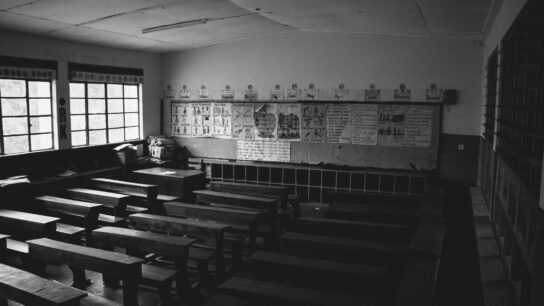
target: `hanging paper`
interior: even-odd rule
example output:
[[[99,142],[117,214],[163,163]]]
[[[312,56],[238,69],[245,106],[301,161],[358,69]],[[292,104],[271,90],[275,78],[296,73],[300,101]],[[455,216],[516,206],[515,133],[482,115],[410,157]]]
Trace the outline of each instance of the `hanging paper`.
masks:
[[[433,109],[428,106],[411,106],[406,110],[405,139],[405,146],[424,147],[431,147],[432,131]]]
[[[193,137],[208,137],[212,136],[212,128],[211,107],[212,109],[211,103],[192,103],[192,123],[191,125],[192,129],[192,133],[191,133]]]
[[[276,129],[276,122],[277,104],[267,103],[260,104],[254,104],[254,108],[255,136],[256,139],[262,139],[275,140],[277,136]]]
[[[297,103],[282,103],[277,105],[278,109],[278,139],[283,140],[300,140],[301,136],[300,134],[301,130],[301,105]]]
[[[232,105],[232,138],[237,139],[253,139],[255,136],[254,132],[255,128],[254,123],[254,107],[253,103],[237,103]]]
[[[350,122],[351,104],[329,104],[327,108],[327,143],[351,143],[351,126]]]
[[[351,133],[351,141],[353,144],[366,145],[377,145],[378,115],[378,105],[372,104],[353,104],[351,114],[351,124],[352,128]]]
[[[171,103],[172,111],[172,130],[171,132],[172,136],[191,136],[191,126],[192,108],[190,103]]]
[[[378,144],[381,146],[404,146],[405,128],[405,109],[403,106],[393,105],[381,105],[379,108],[378,135]]]
[[[232,118],[231,107],[231,103],[213,103],[213,110],[212,114],[213,118],[213,131],[212,133],[214,137],[223,138],[231,138],[231,127],[232,129],[231,122]]]
[[[303,142],[312,142],[323,143],[327,141],[327,121],[326,117],[327,111],[327,104],[302,104],[302,123],[301,136]]]

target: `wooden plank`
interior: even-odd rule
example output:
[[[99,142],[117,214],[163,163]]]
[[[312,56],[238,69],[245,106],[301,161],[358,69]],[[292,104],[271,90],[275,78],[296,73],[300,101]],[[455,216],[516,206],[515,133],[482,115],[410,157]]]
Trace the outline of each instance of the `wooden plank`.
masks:
[[[221,291],[248,298],[261,300],[265,303],[271,302],[291,305],[326,305],[359,306],[363,305],[367,306],[376,305],[380,305],[381,301],[377,299],[365,297],[325,291],[274,283],[241,278],[237,277],[233,277],[222,284],[218,287]]]
[[[193,191],[204,188],[205,180],[205,172],[198,170],[185,170],[160,167],[155,167],[153,168],[143,169],[132,172],[136,181],[151,184],[155,184],[159,186],[159,193],[167,195],[172,195],[183,199],[187,201],[194,201]]]
[[[210,182],[210,190],[220,192],[240,194],[263,197],[268,197],[276,199],[279,199],[282,205],[282,208],[286,208],[289,192],[289,188],[285,187],[277,186],[269,186],[254,184],[250,184],[230,182]]]
[[[0,227],[5,230],[14,231],[26,235],[30,234],[37,235],[53,235],[56,228],[56,222],[60,219],[53,217],[5,209],[0,209]]]
[[[251,208],[265,210],[270,212],[275,215],[277,213],[278,205],[277,204],[278,200],[264,197],[260,197],[245,195],[228,193],[212,191],[208,190],[198,190],[193,192],[197,197],[197,204],[221,203],[244,208]]]
[[[0,254],[6,249],[7,243],[7,239],[11,236],[9,235],[0,234]]]
[[[227,295],[219,294],[219,295],[215,297],[206,303],[204,306],[254,306],[259,305],[243,299]]]
[[[77,268],[95,271],[123,280],[123,297],[125,305],[138,305],[137,294],[138,283],[141,277],[141,265],[144,260],[124,254],[71,244],[45,238],[41,238],[27,241],[29,248],[29,254],[31,257],[41,261],[45,260],[65,264]]]
[[[412,251],[438,256],[440,256],[442,251],[446,224],[443,218],[428,216],[422,216],[416,231],[414,235],[410,249]]]
[[[120,212],[124,212],[131,199],[129,195],[86,188],[73,188],[69,189],[66,189],[66,193],[70,198],[78,200],[102,204],[115,209]]]
[[[429,306],[433,306],[434,295],[436,284],[439,262],[439,258],[427,257],[413,257],[408,263],[404,274],[399,284],[396,305],[401,306],[413,306],[411,305]]]
[[[80,305],[83,306],[122,306],[122,304],[116,302],[105,298],[103,297],[92,294],[89,293],[87,297],[82,298],[80,301]]]
[[[411,226],[404,224],[383,223],[359,221],[350,221],[333,219],[313,218],[304,217],[297,220],[296,226],[296,230],[300,232],[312,234],[332,236],[338,236],[348,238],[370,240],[377,241],[400,242],[408,242],[411,237]]]
[[[410,207],[396,207],[384,205],[356,204],[347,206],[341,205],[338,205],[326,208],[324,213],[326,218],[357,221],[387,222],[409,224],[413,223],[418,212]]]
[[[282,248],[288,251],[298,254],[307,256],[339,260],[345,260],[352,263],[371,263],[388,264],[396,260],[401,261],[406,259],[408,255],[408,246],[401,244],[390,243],[343,238],[330,236],[314,235],[291,232],[287,232],[281,238]]]
[[[156,185],[144,184],[118,180],[103,178],[92,178],[90,181],[91,185],[101,189],[119,192],[123,194],[127,192],[146,194],[148,200],[155,200],[158,194],[158,186]]]
[[[421,198],[420,211],[422,215],[427,215],[437,217],[443,217],[443,205],[444,199],[442,193],[434,192],[425,192]]]
[[[72,214],[84,216],[86,217],[92,214],[97,217],[102,205],[98,204],[63,198],[54,196],[44,195],[46,196],[40,196],[35,198],[38,202],[44,206],[47,210],[52,211]]]
[[[20,269],[0,264],[0,296],[27,305],[78,305],[77,301],[86,296],[87,293],[78,289],[68,286],[56,281],[46,279]]]
[[[404,207],[419,207],[419,196],[415,195],[401,195],[378,193],[349,192],[333,191],[328,191],[326,194],[326,199],[331,205],[331,206],[337,203],[369,204],[382,205],[388,205]]]
[[[272,252],[262,251],[258,251],[247,259],[252,269],[264,272],[263,277],[278,277],[290,282],[294,280],[301,284],[307,286],[345,291],[358,292],[363,291],[372,295],[378,295],[383,294],[386,275],[388,269],[384,266],[353,264],[312,258]]]

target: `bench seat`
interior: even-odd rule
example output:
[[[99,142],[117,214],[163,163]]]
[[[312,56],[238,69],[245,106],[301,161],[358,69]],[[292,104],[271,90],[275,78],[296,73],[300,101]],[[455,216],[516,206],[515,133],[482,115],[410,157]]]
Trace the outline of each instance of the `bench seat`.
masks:
[[[82,237],[85,232],[85,228],[71,225],[62,223],[57,223],[56,230],[56,234],[60,240],[68,241],[73,242],[75,243],[80,242]]]
[[[116,302],[105,298],[103,297],[88,293],[88,295],[80,300],[80,305],[83,306],[122,306],[122,304]]]
[[[104,214],[100,214],[98,218],[98,225],[103,226],[127,227],[127,221],[126,219],[121,217]]]

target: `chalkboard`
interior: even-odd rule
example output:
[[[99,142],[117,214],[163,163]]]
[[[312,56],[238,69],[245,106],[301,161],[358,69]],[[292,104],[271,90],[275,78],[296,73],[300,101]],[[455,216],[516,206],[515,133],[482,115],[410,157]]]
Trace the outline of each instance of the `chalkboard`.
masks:
[[[388,102],[368,103],[350,102],[352,103],[326,102],[321,101],[313,104],[327,107],[327,118],[334,118],[327,122],[325,129],[326,135],[320,139],[305,139],[305,124],[303,119],[300,138],[295,141],[290,140],[290,163],[296,163],[346,165],[356,167],[370,167],[386,169],[432,170],[437,168],[441,107],[439,103]],[[228,138],[224,129],[218,131],[217,137],[210,133],[204,137],[199,133],[206,128],[201,128],[193,134],[173,136],[181,146],[185,146],[191,156],[199,157],[237,160],[237,139]],[[172,130],[172,113],[165,116],[166,130]],[[346,129],[345,118],[346,114],[355,118],[350,126]],[[374,108],[378,108],[377,118],[372,118],[367,115]],[[300,116],[304,119],[304,107],[307,103],[302,103]],[[268,103],[280,105],[273,108],[284,108],[281,103]],[[288,137],[297,137],[296,133],[288,133]],[[212,102],[205,102],[200,105],[206,106]],[[426,127],[418,127],[422,121]],[[171,102],[179,107],[180,102]],[[218,118],[211,118],[211,124]],[[316,109],[313,113],[318,114],[320,110]],[[316,130],[324,127],[314,126]],[[224,101],[218,102],[224,107]],[[213,117],[213,108],[209,113]],[[281,136],[275,135],[276,139]]]

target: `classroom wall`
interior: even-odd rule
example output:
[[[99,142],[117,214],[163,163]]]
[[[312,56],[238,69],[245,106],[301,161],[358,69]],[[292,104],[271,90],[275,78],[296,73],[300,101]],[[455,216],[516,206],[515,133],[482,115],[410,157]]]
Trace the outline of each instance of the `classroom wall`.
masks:
[[[379,88],[389,89],[398,88],[400,83],[405,83],[409,88],[418,89],[428,88],[429,84],[436,83],[439,87],[458,90],[459,97],[458,104],[444,107],[443,132],[464,135],[478,135],[480,130],[480,118],[482,50],[481,44],[470,41],[414,38],[352,34],[296,32],[260,38],[243,40],[164,55],[164,84],[171,84],[174,89],[179,89],[183,83],[190,88],[198,88],[203,84],[212,89],[223,89],[228,83],[233,89],[244,88],[251,83],[265,95],[277,84],[287,89],[293,83],[297,83],[300,88],[306,88],[309,83],[314,83],[319,88],[335,88],[342,82],[349,88],[365,89],[373,82]]]
[[[343,83],[349,88],[366,89],[371,82],[381,88],[387,89],[398,88],[399,83],[405,83],[409,88],[418,89],[428,88],[429,84],[435,83],[441,88],[458,90],[458,100],[456,105],[445,105],[443,109],[442,131],[448,145],[441,149],[439,166],[441,175],[470,184],[475,184],[478,148],[473,148],[480,132],[482,75],[482,44],[478,42],[459,40],[433,39],[330,33],[296,32],[240,41],[179,52],[164,54],[164,86],[169,85],[178,90],[184,83],[190,88],[198,88],[203,84],[212,89],[221,89],[228,84],[234,89],[242,89],[251,83],[265,95],[276,83],[287,89],[293,82],[305,89],[310,82],[320,88],[333,88]],[[169,131],[170,117],[165,113],[164,130]]]
[[[513,22],[523,7],[527,2],[527,0],[502,0],[502,4],[500,9],[485,40],[484,49],[484,61],[486,61],[489,56],[498,45],[499,45],[502,38],[506,33]]]
[[[69,62],[88,64],[117,66],[121,67],[140,68],[144,70],[143,99],[142,113],[143,117],[143,136],[158,134],[160,130],[160,103],[162,68],[160,55],[102,47],[84,44],[73,43],[34,36],[4,32],[0,32],[0,55],[50,60],[58,61],[57,99],[69,97],[68,74],[67,67]],[[61,149],[70,147],[69,140],[60,140]]]

